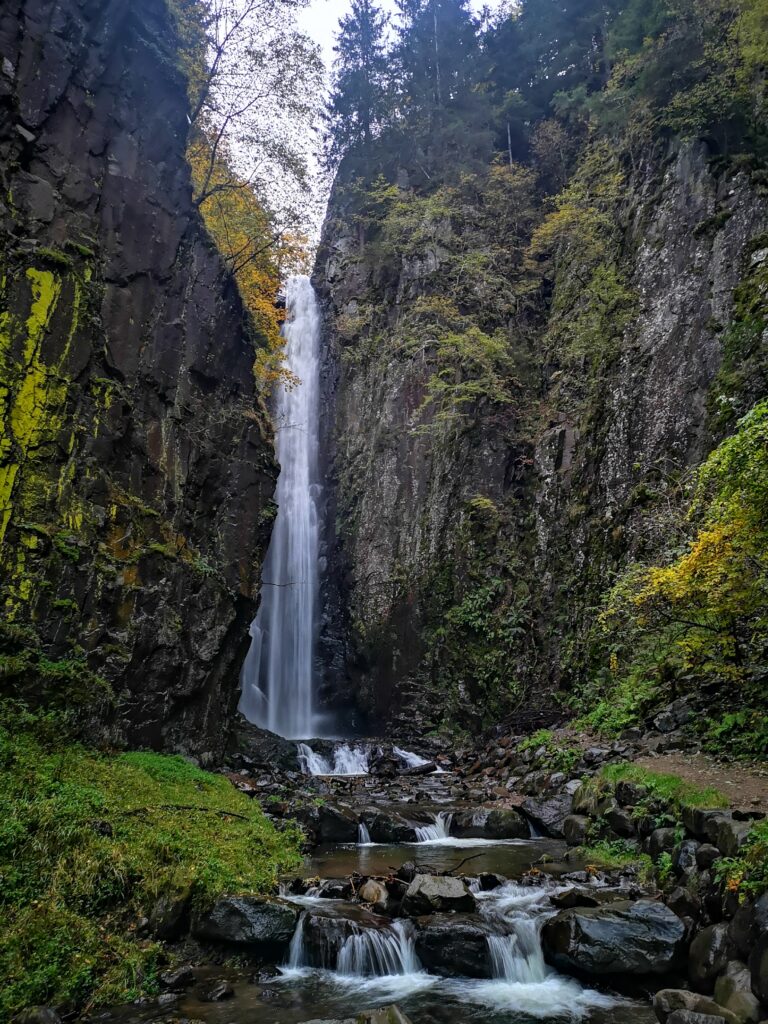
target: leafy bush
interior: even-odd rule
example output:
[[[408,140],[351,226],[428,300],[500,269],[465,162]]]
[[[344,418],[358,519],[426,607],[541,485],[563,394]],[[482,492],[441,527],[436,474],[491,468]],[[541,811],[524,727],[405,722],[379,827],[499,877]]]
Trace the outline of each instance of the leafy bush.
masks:
[[[768,890],[768,820],[763,820],[753,825],[747,840],[738,857],[720,859],[716,866],[716,876],[719,881],[724,882],[728,891],[738,893],[741,900],[751,897],[757,897]]]
[[[199,908],[223,891],[260,893],[273,889],[279,871],[298,863],[299,836],[293,831],[278,833],[256,804],[237,791],[225,778],[206,773],[183,759],[146,752],[103,754],[66,741],[65,720],[52,714],[33,715],[18,706],[0,705],[0,902],[4,914],[0,934],[1,1018],[29,1005],[48,1002],[80,1005],[126,1000],[153,989],[160,947],[135,935],[135,921],[148,915],[160,895],[186,895]]]

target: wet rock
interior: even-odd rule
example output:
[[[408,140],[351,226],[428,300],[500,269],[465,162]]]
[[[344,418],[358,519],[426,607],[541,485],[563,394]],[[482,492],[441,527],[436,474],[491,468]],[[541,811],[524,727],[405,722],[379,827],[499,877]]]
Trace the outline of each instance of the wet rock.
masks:
[[[716,980],[714,994],[715,1002],[734,1013],[743,1024],[752,1024],[761,1020],[763,1016],[759,1001],[751,990],[751,978],[749,970],[745,963],[738,961],[730,961],[724,971]]]
[[[573,807],[573,799],[568,793],[562,793],[548,799],[539,799],[529,798],[524,801],[521,808],[524,813],[545,835],[557,838],[563,838],[563,826],[566,818],[571,814]]]
[[[379,811],[372,819],[368,829],[373,842],[386,844],[415,842],[417,837],[414,825],[401,816],[393,812],[385,812]]]
[[[748,957],[762,934],[768,933],[768,893],[764,893],[755,902],[748,902],[740,906],[728,926],[729,935],[739,953],[743,957]]]
[[[403,900],[402,910],[404,914],[414,916],[446,911],[469,912],[475,910],[475,900],[465,883],[460,879],[447,876],[439,876],[419,874],[411,882]]]
[[[413,880],[417,873],[417,867],[415,863],[411,861],[406,861],[396,871],[395,876],[409,884]]]
[[[681,918],[688,918],[694,921],[698,919],[701,911],[701,900],[698,895],[690,891],[687,887],[677,886],[670,894],[665,901],[668,907]]]
[[[562,911],[544,925],[542,940],[546,958],[557,968],[593,976],[629,975],[634,976],[659,975],[667,973],[679,963],[684,949],[685,927],[678,917],[664,905],[654,901],[641,899],[635,902],[621,901],[594,908],[581,908]]]
[[[480,890],[484,892],[494,890],[502,885],[506,882],[506,877],[498,873],[486,872],[481,872],[478,876],[478,882]]]
[[[222,979],[213,983],[211,987],[201,996],[203,1000],[209,1002],[220,1002],[234,997],[234,990],[231,984],[227,981]]]
[[[736,958],[737,951],[728,934],[728,927],[724,922],[703,928],[695,937],[690,946],[688,962],[688,977],[693,988],[698,992],[711,993],[714,989],[715,978],[725,967],[729,960]]]
[[[347,879],[327,879],[322,882],[316,894],[319,898],[337,900],[345,900],[350,898],[353,893],[352,883]]]
[[[194,969],[191,965],[187,964],[168,971],[162,972],[159,977],[160,983],[165,990],[172,992],[182,991],[192,985],[195,979]]]
[[[318,911],[310,910],[305,913],[300,926],[302,930],[302,945],[305,963],[309,966],[329,970],[336,970],[339,953],[346,940],[360,932],[359,926],[350,919],[331,915]]]
[[[656,993],[653,999],[653,1008],[661,1024],[667,1024],[674,1013],[682,1011],[722,1018],[726,1024],[739,1024],[738,1018],[728,1010],[720,1006],[713,1000],[703,995],[685,990],[677,989],[662,989]]]
[[[274,951],[287,947],[294,933],[299,912],[296,907],[283,902],[252,897],[227,896],[219,899],[207,913],[197,918],[193,924],[193,934],[198,939],[254,948],[263,951]]]
[[[489,978],[491,974],[487,941],[489,930],[482,919],[456,915],[440,916],[419,917],[416,922],[417,933],[415,943],[415,951],[423,966],[431,973],[449,977]]]
[[[559,909],[568,909],[578,907],[595,907],[599,905],[599,901],[589,890],[572,886],[565,891],[550,896],[550,902]]]
[[[451,826],[451,834],[461,838],[476,838],[499,839],[528,838],[530,834],[529,822],[519,811],[512,809],[480,810],[454,814]]]
[[[764,1004],[768,1007],[768,933],[764,933],[758,940],[749,958],[749,968],[751,976],[751,985],[753,994]]]
[[[317,835],[320,841],[328,843],[344,843],[357,841],[359,824],[358,817],[350,808],[326,804],[318,809]]]
[[[584,815],[568,815],[563,822],[563,836],[568,845],[575,846],[585,845],[587,841],[587,836],[592,824],[592,819]]]

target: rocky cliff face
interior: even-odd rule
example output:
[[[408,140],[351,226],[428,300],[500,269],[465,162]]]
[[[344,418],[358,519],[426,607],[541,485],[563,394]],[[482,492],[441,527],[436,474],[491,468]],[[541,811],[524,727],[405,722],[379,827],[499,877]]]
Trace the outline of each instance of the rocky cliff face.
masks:
[[[455,716],[466,724],[486,720],[488,693],[508,687],[508,706],[547,704],[554,687],[573,681],[583,661],[587,629],[615,571],[630,560],[659,551],[667,508],[680,501],[680,482],[718,440],[713,418],[724,331],[730,321],[734,288],[749,270],[750,242],[766,229],[766,206],[743,173],[715,171],[702,144],[678,145],[652,153],[630,174],[616,216],[622,265],[633,310],[614,351],[597,372],[587,357],[566,359],[549,345],[550,321],[570,270],[565,267],[538,291],[538,321],[522,332],[509,320],[508,342],[515,354],[517,394],[513,412],[476,415],[457,432],[426,432],[422,398],[431,371],[429,352],[397,342],[420,297],[444,294],[452,252],[450,219],[418,256],[404,254],[389,277],[370,256],[370,239],[361,238],[339,187],[327,221],[315,277],[328,311],[327,397],[332,488],[329,545],[333,575],[344,581],[344,595],[331,592],[327,628],[336,655],[344,644],[351,687],[367,712],[405,729],[419,717],[428,727]],[[459,637],[465,668],[452,666],[444,648]],[[482,310],[483,304],[465,300],[461,311]],[[493,649],[504,656],[488,675]]]
[[[0,558],[7,623],[2,637],[3,674],[9,686],[69,704],[79,696],[111,725],[112,738],[197,752],[213,749],[236,702],[237,674],[255,602],[261,555],[268,537],[276,469],[267,419],[257,408],[252,371],[256,344],[237,291],[196,215],[184,153],[187,121],[185,84],[177,69],[174,42],[164,5],[157,0],[13,0],[0,11],[0,262]],[[93,673],[111,685],[114,699],[99,705]]]

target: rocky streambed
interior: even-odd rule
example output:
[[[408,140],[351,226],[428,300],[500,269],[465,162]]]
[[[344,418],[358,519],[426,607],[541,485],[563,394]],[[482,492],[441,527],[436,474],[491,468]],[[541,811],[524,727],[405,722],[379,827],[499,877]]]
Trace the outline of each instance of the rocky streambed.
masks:
[[[179,912],[174,949],[179,966],[164,972],[159,999],[108,1014],[106,1019],[154,1022],[184,1019],[220,1024],[369,1021],[373,1024],[440,1024],[459,1021],[520,1024],[534,1021],[645,1024],[755,1024],[767,1017],[768,896],[742,903],[719,881],[718,862],[738,852],[760,810],[678,807],[635,781],[608,779],[601,769],[643,749],[643,742],[582,749],[564,771],[549,762],[552,754],[501,736],[478,756],[451,759],[428,747],[417,754],[384,743],[325,744],[244,754],[228,770],[233,783],[258,799],[275,818],[300,820],[309,839],[304,867],[270,899],[225,894],[206,913]],[[627,852],[620,865],[608,869],[590,861],[585,845],[597,838]]]

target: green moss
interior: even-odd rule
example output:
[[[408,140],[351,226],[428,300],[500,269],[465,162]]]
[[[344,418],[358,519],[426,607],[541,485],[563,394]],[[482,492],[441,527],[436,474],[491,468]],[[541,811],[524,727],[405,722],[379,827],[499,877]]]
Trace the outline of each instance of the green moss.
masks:
[[[768,890],[768,819],[754,824],[738,857],[720,859],[715,866],[717,880],[725,883],[726,890],[738,894],[741,903],[747,898],[756,898]]]
[[[136,918],[148,915],[160,895],[188,891],[193,905],[201,908],[222,892],[263,894],[273,891],[279,871],[298,865],[300,836],[294,831],[277,832],[255,803],[238,792],[225,778],[204,772],[180,758],[142,752],[113,755],[102,754],[61,739],[67,724],[58,717],[30,715],[20,707],[0,706],[0,867],[3,913],[0,929],[0,973],[4,980],[0,1001],[0,1016],[7,1017],[32,1004],[68,1002],[77,1007],[124,1001],[155,991],[159,948],[153,943],[139,940],[132,929]]]
[[[36,252],[37,259],[63,269],[70,269],[73,265],[72,259],[60,250],[54,248],[40,247]]]
[[[632,867],[638,870],[641,881],[648,882],[653,878],[654,868],[651,858],[646,854],[640,852],[627,841],[619,839],[610,841],[602,840],[590,845],[576,848],[575,853],[586,862],[588,870],[592,868],[600,868],[608,870],[618,870]]]

